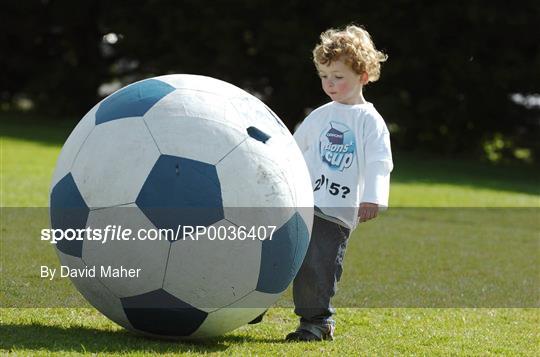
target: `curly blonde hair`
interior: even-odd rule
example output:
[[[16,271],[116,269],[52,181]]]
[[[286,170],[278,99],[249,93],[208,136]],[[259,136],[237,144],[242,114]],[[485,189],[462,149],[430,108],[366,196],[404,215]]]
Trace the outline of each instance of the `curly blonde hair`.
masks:
[[[382,52],[377,50],[369,34],[364,28],[354,25],[350,25],[343,29],[330,29],[320,34],[320,41],[313,50],[313,61],[316,66],[319,64],[328,65],[337,60],[343,60],[355,73],[360,74],[367,73],[368,77],[368,82],[373,82],[379,80],[381,63],[386,61],[388,56]]]

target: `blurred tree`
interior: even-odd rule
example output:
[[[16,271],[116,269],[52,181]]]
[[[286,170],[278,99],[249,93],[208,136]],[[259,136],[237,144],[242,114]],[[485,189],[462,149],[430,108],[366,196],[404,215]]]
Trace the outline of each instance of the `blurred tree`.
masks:
[[[244,88],[259,96],[280,115],[291,129],[304,117],[306,111],[325,102],[311,59],[311,51],[322,31],[330,27],[340,27],[352,22],[365,25],[379,48],[389,54],[389,61],[384,64],[380,81],[366,87],[366,97],[374,103],[390,125],[395,148],[436,152],[452,155],[484,156],[483,147],[494,140],[503,142],[503,154],[511,157],[518,148],[529,150],[536,158],[539,153],[540,111],[538,107],[527,108],[511,100],[511,94],[536,95],[540,92],[540,40],[537,29],[540,18],[540,9],[534,0],[509,3],[505,1],[434,1],[356,2],[348,0],[322,1],[291,0],[287,2],[240,0],[203,2],[194,0],[99,1],[42,0],[38,1],[6,2],[0,15],[1,79],[0,100],[4,110],[13,109],[17,99],[27,98],[34,102],[34,111],[52,116],[81,116],[99,100],[98,90],[102,84],[123,85],[138,79],[168,73],[196,73],[220,78]]]
[[[99,20],[103,4],[99,1],[78,2],[66,1],[25,1],[25,2],[4,2],[0,20],[2,37],[0,45],[5,51],[0,63],[4,70],[1,75],[2,83],[2,101],[11,101],[21,96],[32,100],[36,111],[54,116],[79,115],[95,104],[98,98],[97,89],[102,82],[108,79],[110,61],[103,57],[100,48],[102,37]]]

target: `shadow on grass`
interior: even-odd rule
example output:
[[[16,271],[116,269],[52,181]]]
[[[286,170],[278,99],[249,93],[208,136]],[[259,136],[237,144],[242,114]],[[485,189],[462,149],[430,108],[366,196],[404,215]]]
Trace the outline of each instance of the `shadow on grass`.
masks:
[[[36,324],[32,325],[20,324],[1,324],[0,329],[0,349],[15,352],[19,350],[44,350],[52,352],[85,352],[89,353],[110,352],[114,353],[125,352],[142,352],[155,354],[160,353],[196,352],[203,353],[224,351],[232,344],[257,343],[280,343],[284,340],[274,339],[264,339],[248,336],[227,335],[205,340],[177,341],[153,339],[135,335],[125,330],[107,331],[84,327],[77,327],[63,328]]]
[[[52,146],[62,146],[77,123],[77,121],[59,120],[46,121],[35,118],[21,118],[17,120],[7,119],[0,115],[0,129],[2,133],[2,137],[11,138],[19,140],[30,141],[43,145]]]

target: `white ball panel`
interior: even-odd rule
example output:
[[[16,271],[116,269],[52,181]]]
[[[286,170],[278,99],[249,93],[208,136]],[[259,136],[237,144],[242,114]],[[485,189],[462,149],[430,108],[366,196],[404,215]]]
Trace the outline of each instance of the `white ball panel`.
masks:
[[[290,135],[292,136],[292,133],[291,133],[283,122],[273,110],[265,104],[263,103],[266,109],[271,115],[281,128],[283,133],[287,136]]]
[[[310,233],[313,220],[314,209],[313,211],[314,199],[308,168],[302,155],[293,137],[283,137],[275,139],[270,139],[265,146],[261,146],[257,149],[264,151],[264,155],[281,167],[283,171],[287,173],[285,177],[294,198],[294,205],[304,220]]]
[[[63,146],[56,163],[56,167],[52,179],[50,190],[52,190],[57,183],[67,174],[69,173],[75,159],[81,147],[95,126],[95,114],[99,106],[99,104],[91,109],[79,122],[73,130]]]
[[[123,310],[120,299],[111,292],[106,286],[102,284],[100,280],[96,278],[85,278],[78,277],[74,278],[70,278],[77,289],[89,303],[114,322],[128,329],[133,329]],[[70,267],[72,269],[83,269],[91,266],[79,258],[68,255],[56,250],[57,254],[62,265]]]
[[[284,126],[282,126],[281,121],[277,119],[271,111],[260,100],[253,96],[244,94],[243,96],[230,99],[231,105],[236,109],[238,117],[243,117],[245,122],[250,126],[255,127],[271,137],[278,137],[290,135],[288,129]]]
[[[238,128],[239,130],[247,135],[247,128],[251,126],[249,121],[243,115],[239,114],[236,108],[228,101],[222,105],[224,105],[224,121],[227,125],[231,125]]]
[[[142,118],[125,118],[104,123],[95,127],[83,146],[71,170],[78,187],[87,205],[91,208],[107,207],[134,202],[150,171],[160,154]]]
[[[156,77],[154,78],[164,82],[178,89],[186,89],[195,90],[203,92],[214,93],[226,98],[241,95],[245,95],[245,92],[239,88],[229,83],[213,78],[205,76],[184,74],[178,75],[177,73],[172,75],[167,75]]]
[[[307,166],[303,156],[294,139],[295,138],[290,137],[287,143],[280,146],[281,153],[277,153],[277,156],[287,155],[287,159],[282,162],[287,167],[288,177],[295,193],[296,205],[298,207],[309,207],[313,208],[314,200],[312,188],[310,184],[311,180]]]
[[[154,105],[144,116],[149,124],[156,120],[164,118],[173,119],[181,119],[186,117],[193,118],[202,118],[213,121],[224,122],[224,118],[225,110],[224,105],[227,100],[215,94],[186,89],[179,89],[172,92]],[[226,123],[229,125],[233,123]]]
[[[204,338],[223,334],[246,324],[250,322],[261,314],[277,301],[281,294],[269,294],[253,291],[246,296],[230,305],[212,312],[208,316],[196,332],[189,337],[195,338]]]
[[[145,115],[144,119],[162,154],[173,155],[214,164],[229,152],[247,137],[247,131],[240,125],[224,121],[225,109],[221,103],[222,99],[216,98],[211,94],[188,91],[175,91],[159,102]],[[182,105],[178,106],[179,101]]]
[[[252,139],[248,139],[229,154],[216,166],[222,189],[222,195],[225,217],[232,222],[238,225],[249,226],[281,226],[291,218],[295,211],[295,202],[285,173],[280,166],[270,159],[263,148],[265,144]]]
[[[216,239],[211,241],[211,237],[208,233],[206,236],[200,236],[198,241],[190,238],[172,243],[164,284],[164,289],[173,295],[199,309],[208,312],[229,304],[256,288],[259,272],[262,243],[258,240],[222,240]],[[237,228],[225,220],[221,220],[212,227],[224,227],[229,230]]]
[[[99,278],[105,286],[117,296],[121,298],[141,294],[161,288],[163,280],[170,244],[163,236],[163,240],[141,240],[137,238],[137,232],[141,230],[155,230],[154,226],[136,205],[125,206],[94,210],[90,212],[87,224],[91,229],[99,229],[103,232],[108,225],[116,227],[116,231],[131,229],[133,239],[127,241],[119,240],[95,241],[84,241],[82,257],[87,264],[95,266],[98,272],[102,267],[116,269],[122,267],[126,269],[140,270],[135,277],[108,277],[100,276]]]

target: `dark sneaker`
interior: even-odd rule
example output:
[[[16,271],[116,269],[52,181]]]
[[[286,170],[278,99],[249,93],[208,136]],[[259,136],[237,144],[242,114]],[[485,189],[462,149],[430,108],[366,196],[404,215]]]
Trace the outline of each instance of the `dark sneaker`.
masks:
[[[285,339],[287,341],[312,341],[333,340],[333,333],[334,327],[330,327],[323,332],[320,337],[309,331],[301,329],[288,334]]]

